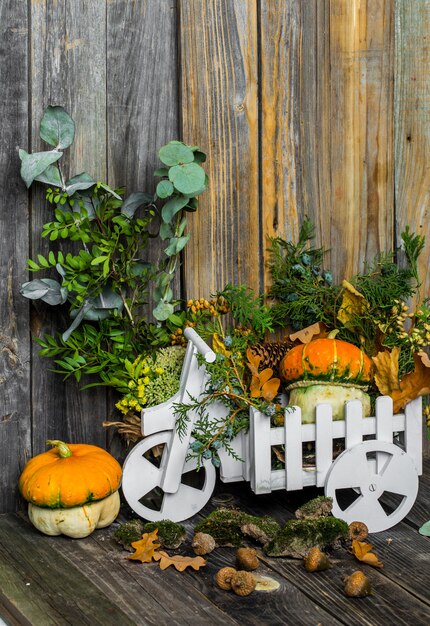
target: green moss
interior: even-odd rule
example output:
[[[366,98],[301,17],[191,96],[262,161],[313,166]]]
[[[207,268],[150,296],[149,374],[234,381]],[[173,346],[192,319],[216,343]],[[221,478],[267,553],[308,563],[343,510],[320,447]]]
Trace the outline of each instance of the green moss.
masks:
[[[142,537],[144,523],[139,519],[133,519],[120,525],[114,533],[114,537],[116,541],[122,545],[126,550],[132,551],[131,543],[140,540]]]
[[[329,497],[323,496],[318,496],[301,506],[295,513],[296,518],[301,519],[313,519],[325,516],[327,516],[331,513],[333,500]]]
[[[184,526],[168,520],[164,520],[157,522],[150,522],[143,525],[143,533],[148,533],[152,532],[156,529],[158,529],[158,537],[162,546],[169,548],[176,548],[184,541],[186,534],[186,530]]]
[[[152,368],[161,368],[164,372],[149,382],[145,389],[146,402],[148,406],[154,406],[166,401],[178,391],[185,352],[185,348],[178,346],[170,346],[156,351]]]
[[[280,529],[279,525],[274,519],[267,516],[263,517],[254,516],[235,509],[221,509],[213,511],[195,527],[195,532],[203,532],[211,535],[215,540],[218,545],[238,547],[244,544],[244,540],[246,536],[254,537],[264,543],[276,536]]]
[[[295,558],[302,558],[308,552],[310,548],[317,546],[321,548],[332,546],[342,539],[347,539],[349,534],[348,524],[342,520],[332,517],[321,517],[316,519],[294,520],[289,520],[277,536],[264,547],[264,552],[269,556],[289,556]]]

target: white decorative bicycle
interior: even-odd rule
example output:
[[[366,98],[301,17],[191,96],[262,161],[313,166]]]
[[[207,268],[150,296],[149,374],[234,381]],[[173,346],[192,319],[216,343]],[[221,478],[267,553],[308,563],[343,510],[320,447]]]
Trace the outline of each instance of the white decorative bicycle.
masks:
[[[333,515],[348,521],[363,521],[372,533],[385,530],[402,520],[413,506],[418,490],[418,477],[422,472],[422,407],[420,398],[408,404],[404,413],[393,415],[391,397],[379,397],[376,401],[376,417],[362,417],[362,406],[358,400],[345,403],[345,420],[333,421],[330,404],[317,404],[315,424],[302,424],[300,408],[286,410],[284,426],[272,427],[268,416],[251,409],[249,431],[240,433],[231,443],[239,460],[233,458],[223,450],[219,450],[221,482],[248,481],[255,494],[268,493],[277,489],[294,490],[312,485],[325,488],[325,494],[333,498]],[[204,459],[198,472],[196,458],[188,458],[196,415],[190,410],[186,430],[180,437],[176,429],[175,404],[188,401],[189,397],[199,398],[203,392],[207,378],[205,366],[199,364],[195,354],[201,353],[207,363],[213,362],[216,355],[195,331],[190,328],[185,330],[188,343],[182,371],[179,391],[166,402],[142,411],[142,431],[146,436],[131,451],[124,462],[122,488],[125,498],[132,509],[142,518],[152,521],[167,519],[178,522],[193,516],[203,508],[213,493],[216,479],[216,470],[210,459]],[[272,447],[276,445],[285,445],[285,469],[272,469]],[[311,467],[303,466],[302,443],[313,442],[315,449],[315,464]],[[218,403],[211,405],[209,419],[226,417],[227,407]],[[333,457],[334,439],[343,439],[345,449],[337,458]]]

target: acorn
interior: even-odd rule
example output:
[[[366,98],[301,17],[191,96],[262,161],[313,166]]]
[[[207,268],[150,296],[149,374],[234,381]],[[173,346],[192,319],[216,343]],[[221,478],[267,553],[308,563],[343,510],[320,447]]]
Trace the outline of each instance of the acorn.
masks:
[[[349,524],[349,535],[351,540],[363,541],[367,538],[368,534],[368,527],[362,522],[354,521]]]
[[[236,552],[236,558],[238,569],[248,571],[252,571],[258,568],[259,564],[259,560],[257,556],[257,551],[253,548],[239,548]]]
[[[237,573],[237,569],[230,567],[224,567],[218,571],[215,577],[215,580],[218,587],[224,590],[230,590],[232,587],[231,581],[233,576]]]
[[[251,572],[243,571],[237,571],[233,576],[231,580],[231,587],[236,594],[240,596],[247,596],[253,592],[256,586],[256,580],[254,576]]]
[[[370,581],[362,571],[358,570],[352,574],[344,580],[344,589],[346,597],[365,597],[371,595],[372,591]]]
[[[304,558],[304,564],[306,571],[311,573],[326,570],[333,566],[328,558],[318,547],[314,547],[308,552]]]
[[[194,535],[192,542],[192,546],[196,555],[203,555],[207,554],[211,552],[215,549],[216,545],[215,539],[211,535],[201,532],[199,532]]]

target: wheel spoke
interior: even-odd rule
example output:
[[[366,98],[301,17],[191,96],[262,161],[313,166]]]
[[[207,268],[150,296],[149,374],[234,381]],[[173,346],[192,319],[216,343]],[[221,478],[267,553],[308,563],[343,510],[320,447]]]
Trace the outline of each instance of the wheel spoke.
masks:
[[[393,456],[389,462],[384,467],[380,476],[381,482],[381,486],[384,491],[388,491],[395,494],[406,496],[411,493],[411,473],[408,471],[409,467],[405,467],[404,457],[397,456]]]
[[[366,524],[370,516],[380,518],[381,513],[385,519],[386,514],[382,507],[376,498],[372,498],[363,495],[350,504],[344,512],[347,516],[348,520],[352,519],[361,521]]]

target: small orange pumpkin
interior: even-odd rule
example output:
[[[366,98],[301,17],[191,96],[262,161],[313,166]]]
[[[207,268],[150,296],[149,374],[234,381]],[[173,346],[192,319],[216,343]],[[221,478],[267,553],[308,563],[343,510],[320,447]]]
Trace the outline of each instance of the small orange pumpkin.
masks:
[[[296,346],[289,351],[282,360],[280,366],[280,378],[292,388],[297,381],[324,382],[328,384],[333,382],[353,384],[355,386],[367,386],[372,377],[372,361],[361,349],[350,343],[333,338],[318,338],[308,343]]]
[[[101,500],[118,490],[122,473],[119,463],[106,451],[94,445],[80,444],[66,444],[60,441],[54,440],[46,443],[54,446],[50,451],[39,454],[28,461],[19,479],[19,491],[28,502],[38,506],[54,509],[74,507]]]

